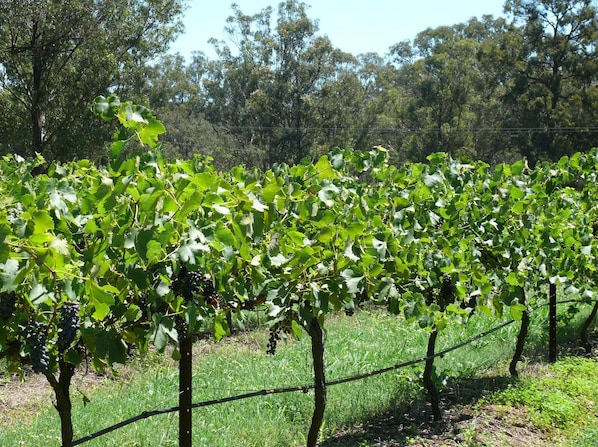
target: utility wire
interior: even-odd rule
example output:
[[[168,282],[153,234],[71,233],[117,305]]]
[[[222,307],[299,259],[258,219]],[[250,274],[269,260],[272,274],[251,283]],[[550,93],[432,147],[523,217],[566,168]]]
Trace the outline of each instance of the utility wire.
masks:
[[[322,126],[306,127],[264,126],[231,126],[219,124],[211,124],[212,127],[225,130],[257,130],[262,131],[271,130],[292,131],[296,132],[301,131],[353,131],[379,133],[431,133],[435,132],[454,133],[459,132],[464,133],[468,132],[479,133],[483,132],[504,133],[538,133],[542,132],[549,133],[598,133],[598,126],[564,127],[471,127],[441,128],[436,127],[416,128],[392,127],[379,128],[361,127],[326,127]]]

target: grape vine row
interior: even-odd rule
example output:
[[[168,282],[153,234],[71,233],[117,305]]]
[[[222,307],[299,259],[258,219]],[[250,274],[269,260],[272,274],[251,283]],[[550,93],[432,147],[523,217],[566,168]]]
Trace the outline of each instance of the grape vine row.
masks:
[[[142,347],[152,338],[162,350],[171,338],[174,319],[195,307],[191,319],[221,318],[220,312],[233,312],[240,319],[257,299],[274,323],[288,313],[300,328],[336,309],[350,313],[364,301],[376,303],[421,325],[441,327],[464,320],[474,308],[487,314],[523,311],[522,291],[554,282],[593,301],[595,294],[596,229],[598,216],[593,204],[596,194],[596,151],[537,166],[532,172],[523,162],[492,168],[486,164],[453,160],[444,153],[431,156],[428,164],[387,165],[384,149],[363,153],[337,150],[313,163],[275,167],[267,172],[239,167],[227,173],[217,173],[205,158],[169,164],[156,153],[141,154],[100,169],[87,161],[52,166],[46,175],[31,175],[38,161],[5,157],[0,165],[3,183],[0,227],[5,243],[0,253],[3,292],[0,297],[0,318],[23,324],[33,316],[49,325],[49,341],[61,340],[51,356],[66,350],[78,324],[67,325],[68,317],[52,319],[54,307],[66,313],[74,302],[85,325],[81,338],[99,366],[124,359],[125,348],[118,348],[125,339]],[[6,344],[19,337],[8,325],[0,342]],[[17,310],[15,287],[28,297]],[[160,308],[160,318],[151,315]]]
[[[472,311],[501,316],[506,312],[518,319],[544,297],[525,293],[554,283],[592,303],[596,300],[598,276],[596,271],[598,214],[597,202],[598,149],[529,168],[524,161],[492,167],[480,162],[457,160],[441,153],[431,155],[427,162],[392,166],[383,147],[365,153],[336,149],[312,162],[307,160],[295,166],[277,165],[267,171],[239,166],[227,172],[217,172],[207,158],[168,162],[158,150],[119,157],[125,140],[114,145],[114,157],[107,166],[97,166],[87,160],[51,165],[43,175],[34,174],[43,160],[6,156],[0,160],[0,282],[0,317],[6,324],[0,325],[0,353],[14,369],[30,361],[35,372],[56,373],[61,363],[78,364],[88,358],[97,369],[126,360],[131,344],[144,353],[152,343],[160,350],[178,339],[179,321],[185,321],[189,331],[200,332],[210,324],[217,339],[227,334],[232,316],[240,321],[253,309],[263,310],[272,329],[267,351],[274,354],[281,333],[297,334],[323,325],[331,312],[351,312],[364,303],[382,306],[412,323],[441,333],[448,325],[465,324]],[[121,123],[128,126],[128,140],[151,131],[140,122],[129,123],[123,111]],[[126,109],[125,103],[95,104],[109,119]],[[30,359],[11,355],[24,345]],[[153,136],[144,134],[142,141],[154,141]],[[76,343],[83,349],[70,349]]]

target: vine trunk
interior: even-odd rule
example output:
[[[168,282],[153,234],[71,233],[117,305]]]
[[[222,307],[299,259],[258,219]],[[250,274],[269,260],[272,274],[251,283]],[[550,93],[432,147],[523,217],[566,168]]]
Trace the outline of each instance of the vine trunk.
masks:
[[[308,435],[307,443],[307,447],[316,447],[320,429],[322,425],[326,403],[327,394],[325,378],[323,333],[322,329],[316,317],[312,319],[308,332],[311,338],[314,373],[314,411],[312,416],[312,420]]]

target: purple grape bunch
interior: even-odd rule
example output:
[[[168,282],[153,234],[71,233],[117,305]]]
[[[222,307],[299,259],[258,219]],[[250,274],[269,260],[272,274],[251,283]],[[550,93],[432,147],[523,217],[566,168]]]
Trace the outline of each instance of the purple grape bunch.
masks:
[[[218,295],[211,280],[200,270],[190,271],[183,267],[180,272],[176,280],[177,283],[175,287],[183,298],[188,302],[196,300],[198,296],[204,297],[205,301],[214,306],[217,307],[218,301]]]
[[[76,337],[80,326],[79,309],[79,305],[76,303],[68,301],[59,309],[57,349],[63,354],[72,344]]]
[[[275,355],[277,346],[281,338],[281,332],[279,327],[274,327],[270,329],[269,334],[269,339],[267,345],[267,351],[266,349],[267,354],[271,355]]]
[[[287,312],[282,320],[277,322],[270,328],[269,333],[269,339],[267,345],[267,354],[275,355],[278,344],[282,337],[282,334],[290,334],[292,331],[292,322],[296,315],[292,312]]]
[[[14,314],[16,309],[17,297],[14,292],[8,293],[0,293],[0,319],[6,321],[10,319]]]
[[[189,271],[185,269],[182,269],[179,275],[179,279],[181,287],[181,294],[187,302],[193,301],[196,296],[201,293],[203,289],[204,277],[203,273],[199,270],[195,271]]]
[[[30,352],[30,359],[33,371],[36,373],[43,373],[48,372],[50,360],[49,353],[46,345],[47,337],[47,325],[31,319],[27,324],[24,332],[25,342]]]

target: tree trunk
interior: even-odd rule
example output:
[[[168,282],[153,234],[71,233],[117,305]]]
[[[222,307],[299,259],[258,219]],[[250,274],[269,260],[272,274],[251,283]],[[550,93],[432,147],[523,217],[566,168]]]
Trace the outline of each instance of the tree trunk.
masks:
[[[314,389],[315,393],[314,398],[314,411],[312,416],[312,420],[308,435],[307,443],[307,447],[316,447],[320,430],[323,420],[326,403],[326,389],[324,359],[324,353],[323,334],[322,329],[316,317],[314,317],[309,328],[309,334],[311,338],[312,348],[312,354],[314,370]]]
[[[42,154],[44,142],[45,124],[45,114],[43,109],[44,89],[44,57],[42,45],[39,39],[37,23],[34,22],[30,46],[32,55],[31,61],[32,67],[33,80],[31,88],[31,98],[30,111],[32,130],[32,155],[34,158],[36,153]]]
[[[438,332],[435,328],[431,333],[429,337],[426,356],[427,356],[423,377],[423,382],[425,387],[428,392],[433,414],[434,421],[440,421],[442,417],[439,404],[439,394],[432,378],[434,367],[435,344],[437,338]]]
[[[521,358],[523,352],[525,341],[528,331],[530,319],[527,311],[523,311],[522,315],[520,331],[518,335],[515,351],[514,355],[510,364],[509,370],[512,377],[517,378],[518,374],[516,367]],[[525,304],[525,292],[523,289],[522,294],[521,304]]]
[[[53,374],[47,373],[46,377],[53,389],[56,400],[55,407],[59,414],[61,425],[62,447],[72,447],[74,431],[72,421],[72,404],[70,396],[70,389],[71,381],[75,371],[75,366],[62,360],[59,360],[59,376],[57,380]]]

